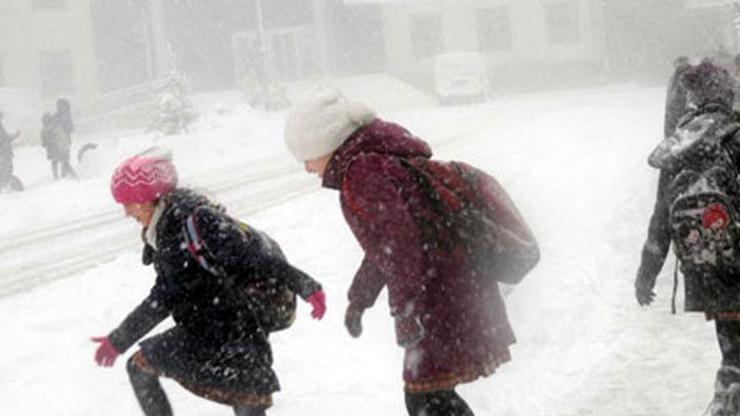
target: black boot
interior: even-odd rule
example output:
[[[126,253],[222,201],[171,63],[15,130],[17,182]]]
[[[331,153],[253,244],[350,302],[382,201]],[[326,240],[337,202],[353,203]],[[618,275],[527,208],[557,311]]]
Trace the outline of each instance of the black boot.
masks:
[[[160,384],[158,376],[143,371],[134,361],[133,357],[127,361],[127,371],[137,399],[143,411],[146,416],[172,416],[172,410],[166,395]]]
[[[415,393],[417,394],[406,393],[405,398],[407,410],[410,416],[474,416],[474,414],[465,401],[453,390],[441,390],[429,393]]]
[[[740,415],[740,368],[725,365],[718,370],[715,385],[715,393],[711,405],[711,416],[735,416]]]
[[[264,408],[244,405],[234,406],[234,416],[266,416],[266,411]]]

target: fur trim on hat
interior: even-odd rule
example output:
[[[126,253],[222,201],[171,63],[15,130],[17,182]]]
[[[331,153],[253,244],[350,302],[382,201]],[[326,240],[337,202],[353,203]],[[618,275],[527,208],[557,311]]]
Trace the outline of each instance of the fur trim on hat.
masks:
[[[371,122],[376,117],[374,111],[362,103],[349,101],[338,91],[326,92],[311,100],[297,103],[290,109],[287,119],[284,134],[285,143],[292,154],[300,161],[305,161],[331,154],[357,129]]]
[[[132,157],[123,162],[115,171],[111,179],[111,191],[115,200],[122,204],[153,202],[176,187],[178,180],[178,176],[172,161],[172,155],[170,151],[156,147],[152,147],[143,152]]]

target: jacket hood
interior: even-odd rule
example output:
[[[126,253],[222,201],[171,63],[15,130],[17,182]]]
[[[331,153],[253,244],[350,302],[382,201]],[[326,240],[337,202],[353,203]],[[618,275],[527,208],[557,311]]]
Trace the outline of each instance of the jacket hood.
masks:
[[[376,118],[371,123],[356,130],[337,150],[333,155],[328,164],[323,178],[322,185],[327,188],[338,189],[341,185],[344,175],[354,159],[360,154],[374,153],[402,158],[432,158],[432,152],[430,146],[424,141],[416,137],[399,125]]]
[[[652,167],[659,169],[674,169],[683,162],[694,157],[707,158],[724,137],[740,129],[740,123],[733,119],[731,112],[721,105],[703,107],[688,114],[682,118],[674,133],[659,143],[657,147],[653,150],[648,159],[648,164]]]

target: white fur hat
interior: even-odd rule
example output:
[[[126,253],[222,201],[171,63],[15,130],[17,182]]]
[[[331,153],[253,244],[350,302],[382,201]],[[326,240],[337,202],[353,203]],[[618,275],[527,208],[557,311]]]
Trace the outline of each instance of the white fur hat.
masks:
[[[287,119],[284,134],[285,143],[292,154],[300,161],[306,161],[332,153],[356,130],[360,127],[367,124],[375,118],[375,112],[362,103],[348,101],[340,92],[333,90],[294,104],[290,110]]]

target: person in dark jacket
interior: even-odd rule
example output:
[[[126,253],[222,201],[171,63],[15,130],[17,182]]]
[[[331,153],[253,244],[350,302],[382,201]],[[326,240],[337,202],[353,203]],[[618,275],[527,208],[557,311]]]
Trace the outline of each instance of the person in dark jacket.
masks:
[[[112,177],[111,188],[115,200],[123,205],[126,215],[135,218],[143,227],[143,264],[153,264],[157,274],[156,281],[149,294],[118,327],[106,336],[92,339],[100,344],[94,356],[99,365],[112,366],[117,357],[169,315],[175,320],[175,327],[141,342],[141,348],[128,360],[127,369],[136,396],[145,415],[172,415],[172,410],[158,379],[162,376],[172,378],[197,395],[233,407],[236,416],[261,416],[272,403],[271,394],[279,389],[278,380],[272,368],[272,357],[267,328],[263,327],[254,297],[247,295],[255,283],[271,281],[281,282],[313,306],[312,317],[320,319],[325,311],[325,298],[320,284],[287,262],[276,243],[265,234],[250,227],[246,229],[199,193],[176,187],[177,175],[168,153],[153,149],[127,160],[118,167]],[[207,252],[212,268],[218,268],[219,273],[213,273],[202,264],[199,255]],[[189,226],[203,239],[185,242]]]
[[[52,122],[54,142],[54,150],[52,164],[56,163],[61,166],[61,177],[68,178],[77,179],[77,175],[70,163],[70,155],[72,139],[72,134],[74,127],[72,119],[70,102],[64,98],[59,98],[56,103],[57,110],[53,116]]]
[[[494,280],[474,276],[464,250],[458,246],[449,251],[427,238],[416,218],[431,216],[433,209],[420,184],[402,164],[403,160],[429,160],[432,155],[430,147],[401,126],[380,119],[366,106],[348,101],[338,93],[331,92],[314,100],[296,104],[289,112],[285,133],[286,146],[298,160],[304,163],[306,171],[321,176],[323,187],[338,190],[344,217],[364,251],[364,258],[349,288],[345,325],[351,336],[358,337],[362,332],[361,318],[365,310],[373,306],[381,290],[387,287],[391,314],[394,318],[397,344],[405,350],[403,374],[407,412],[412,416],[454,416],[474,414],[467,404],[454,390],[457,385],[491,375],[499,365],[510,360],[509,346],[516,342],[498,285]]]
[[[59,149],[57,142],[57,135],[56,128],[54,124],[54,117],[49,112],[42,114],[42,129],[40,133],[42,146],[46,149],[47,158],[50,162],[54,180],[59,179],[59,168],[61,163],[64,158]]]
[[[14,168],[13,163],[14,154],[13,150],[12,143],[20,135],[20,131],[18,131],[13,134],[8,133],[2,123],[3,117],[3,113],[0,113],[0,191],[12,185],[15,179],[13,175]]]
[[[681,271],[684,276],[685,298],[685,310],[689,312],[703,312],[708,319],[714,320],[722,358],[722,365],[716,376],[716,390],[712,405],[712,416],[740,415],[740,283],[740,276],[712,276],[708,279],[690,263],[681,262]],[[654,153],[669,148],[670,144],[702,140],[709,142],[719,139],[724,149],[736,165],[740,159],[740,123],[732,110],[734,83],[729,73],[708,59],[685,70],[679,81],[686,94],[688,106],[691,110],[680,119],[674,133],[665,139]],[[641,262],[635,282],[635,295],[639,305],[649,305],[655,298],[654,288],[657,276],[663,267],[671,242],[670,210],[674,195],[675,178],[683,166],[679,164],[672,168],[663,168],[660,173],[656,200],[648,231],[648,237],[643,247]]]

